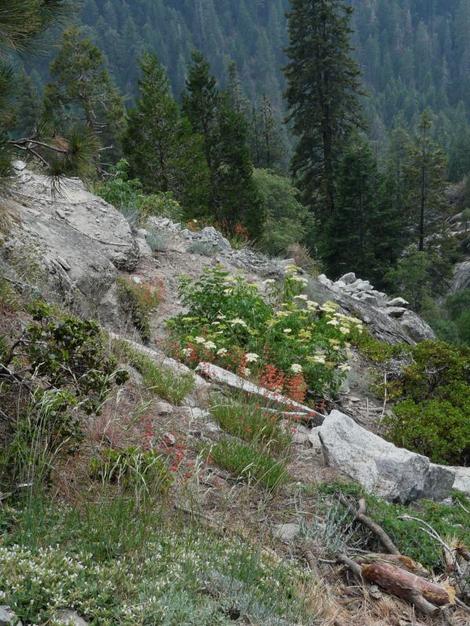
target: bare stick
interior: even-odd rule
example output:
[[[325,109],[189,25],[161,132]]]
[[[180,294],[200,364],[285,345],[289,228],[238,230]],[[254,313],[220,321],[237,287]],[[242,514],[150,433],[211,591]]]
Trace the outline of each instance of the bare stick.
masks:
[[[353,511],[347,499],[341,494],[339,494],[338,498],[343,505],[349,508],[349,509],[353,514],[356,520],[358,521],[370,530],[379,540],[384,547],[390,554],[398,555],[402,554],[400,552],[386,532],[375,522],[371,518],[366,515],[366,502],[364,498],[361,498],[357,512]]]

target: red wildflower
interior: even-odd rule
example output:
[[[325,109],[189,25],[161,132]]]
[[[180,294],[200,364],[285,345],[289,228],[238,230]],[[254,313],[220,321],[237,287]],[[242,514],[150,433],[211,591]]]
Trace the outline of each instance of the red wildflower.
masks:
[[[285,381],[285,374],[275,366],[271,364],[267,364],[261,373],[259,381],[259,384],[269,390],[274,392],[281,393],[283,389]]]

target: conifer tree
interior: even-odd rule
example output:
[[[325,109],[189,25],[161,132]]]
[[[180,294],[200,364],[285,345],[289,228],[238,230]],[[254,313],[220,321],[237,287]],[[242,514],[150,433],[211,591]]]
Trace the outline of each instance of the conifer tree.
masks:
[[[9,138],[9,132],[14,124],[14,117],[10,115],[11,98],[14,92],[14,75],[7,63],[6,58],[9,53],[25,50],[31,46],[37,36],[42,33],[53,24],[58,22],[68,14],[71,7],[69,0],[17,0],[13,2],[9,0],[0,0],[0,49],[3,53],[0,57],[0,176],[6,176],[9,172],[13,148],[29,151],[32,143],[17,145],[14,140]]]
[[[442,150],[434,141],[432,137],[432,114],[427,110],[421,116],[415,139],[409,150],[408,161],[406,167],[406,177],[408,185],[408,200],[419,251],[424,251],[427,237],[432,234],[436,224],[442,224],[446,170],[447,165],[445,156]]]
[[[374,228],[378,222],[378,214],[380,210],[378,190],[380,186],[380,182],[377,164],[369,145],[365,139],[359,137],[351,141],[337,168],[336,195],[336,209],[329,222],[328,230],[322,255],[331,274],[337,276],[352,270],[362,276],[373,277],[376,260],[376,254],[374,248]]]
[[[84,37],[82,31],[76,27],[71,27],[64,32],[60,49],[50,67],[50,72],[54,81],[47,85],[45,91],[45,117],[51,128],[53,134],[66,134],[69,128],[84,126],[87,132],[93,136],[100,145],[101,162],[115,163],[121,156],[121,139],[125,126],[125,112],[123,101],[108,72],[104,56],[97,46],[88,38]]]
[[[183,104],[183,110],[190,121],[194,131],[202,137],[210,179],[209,203],[210,211],[221,225],[231,233],[239,225],[244,226],[252,237],[259,237],[264,221],[263,205],[253,180],[253,170],[248,143],[248,126],[244,115],[233,108],[232,96],[228,93],[222,93],[218,90],[217,83],[211,73],[209,65],[201,53],[195,52],[193,56],[193,62],[189,70]]]
[[[177,175],[175,168],[175,138],[180,118],[177,104],[171,94],[169,82],[165,71],[155,55],[147,53],[142,56],[140,67],[142,76],[139,81],[139,96],[135,108],[129,112],[128,130],[125,139],[125,150],[131,169],[131,176],[140,178],[145,188],[149,191],[160,191],[167,192],[174,188]]]
[[[30,136],[35,133],[41,118],[41,99],[37,88],[30,75],[23,71],[18,74],[16,81],[14,98],[15,118],[13,132],[21,136]]]
[[[146,52],[141,59],[141,78],[139,82],[139,96],[135,108],[129,112],[127,132],[124,141],[124,150],[130,166],[130,177],[139,178],[147,191],[173,192],[183,202],[188,201],[192,206],[185,208],[194,209],[194,203],[198,205],[198,212],[208,201],[208,173],[204,158],[202,141],[193,135],[191,127],[188,122],[181,118],[178,106],[171,93],[167,74],[155,55]]]
[[[303,194],[304,203],[313,209],[323,225],[336,211],[337,170],[341,154],[351,132],[360,125],[360,108],[358,101],[360,90],[360,75],[357,64],[352,57],[350,20],[353,9],[344,0],[292,0],[292,9],[288,16],[290,42],[287,52],[289,63],[285,69],[288,86],[286,95],[289,108],[288,121],[298,141],[292,163],[292,171]]]
[[[248,127],[244,116],[233,109],[228,96],[224,94],[219,103],[217,114],[217,126],[214,144],[211,157],[213,172],[212,177],[213,188],[212,193],[215,215],[219,223],[229,232],[234,233],[239,226],[244,227],[251,238],[258,238],[261,234],[265,219],[265,212],[263,203],[253,178],[253,167],[250,156],[247,133]]]
[[[217,123],[217,111],[220,98],[216,80],[211,73],[209,64],[200,52],[194,51],[192,55],[192,63],[189,69],[186,85],[186,91],[183,98],[183,111],[189,120],[194,132],[200,134],[203,138],[205,154],[209,168],[212,170],[212,149],[214,141],[214,135]]]

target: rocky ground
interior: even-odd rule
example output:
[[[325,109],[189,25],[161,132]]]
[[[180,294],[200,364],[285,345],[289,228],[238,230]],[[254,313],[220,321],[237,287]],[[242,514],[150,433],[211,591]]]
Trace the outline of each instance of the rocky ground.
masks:
[[[120,212],[88,192],[79,180],[65,180],[54,194],[47,179],[16,163],[17,178],[9,194],[0,200],[0,273],[24,294],[38,293],[84,316],[96,317],[111,333],[137,343],[136,349],[145,351],[151,358],[181,373],[185,367],[170,360],[164,355],[166,335],[165,321],[183,310],[177,290],[180,275],[197,278],[208,265],[221,264],[232,273],[239,273],[260,284],[268,277],[280,278],[292,260],[268,259],[248,248],[234,250],[226,239],[212,227],[196,232],[162,218],[150,218],[144,229],[133,231]],[[227,471],[201,463],[200,446],[219,441],[221,430],[209,413],[208,392],[217,387],[197,378],[197,390],[179,406],[157,398],[152,404],[156,441],[175,452],[184,451],[184,463],[198,470],[188,489],[183,483],[175,487],[174,501],[181,512],[265,545],[282,559],[300,555],[307,528],[315,528],[318,539],[323,521],[317,517],[313,486],[349,477],[379,496],[407,503],[423,496],[441,499],[448,497],[454,485],[470,495],[470,472],[462,469],[455,480],[455,472],[429,464],[429,460],[391,445],[379,438],[381,419],[390,407],[371,392],[372,366],[360,353],[351,355],[351,373],[333,412],[320,427],[305,423],[291,428],[294,442],[288,468],[293,483],[279,495],[260,496],[260,491],[237,480]],[[309,277],[308,291],[319,303],[334,299],[344,312],[363,319],[374,336],[389,343],[412,342],[434,337],[431,328],[401,299],[392,299],[352,273],[333,283],[326,276]],[[338,568],[321,557],[316,566],[325,585],[330,617],[322,623],[364,626],[419,624],[410,605],[396,601],[374,588],[363,594],[349,578],[338,578]],[[137,285],[159,286],[161,301],[151,320],[151,339],[149,347],[142,347],[137,334],[120,309],[116,281],[120,275]],[[131,408],[142,399],[142,383],[136,371],[124,391],[109,402],[103,417],[117,434]],[[55,486],[62,498],[80,490],[80,467],[61,467]],[[69,616],[72,624],[85,624],[78,616]],[[457,616],[456,624],[466,624],[466,616]],[[0,624],[12,624],[0,612]]]

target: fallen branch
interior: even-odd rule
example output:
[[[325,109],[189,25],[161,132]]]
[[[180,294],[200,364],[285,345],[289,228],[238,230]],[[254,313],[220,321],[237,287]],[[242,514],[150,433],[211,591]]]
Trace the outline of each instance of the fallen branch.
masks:
[[[375,522],[371,518],[366,515],[366,502],[363,497],[359,502],[359,509],[355,512],[353,511],[347,499],[341,494],[339,494],[338,498],[342,504],[348,508],[353,514],[356,520],[369,529],[377,537],[388,553],[400,556],[400,552],[386,532]]]
[[[231,388],[272,401],[274,403],[288,408],[289,411],[298,412],[302,419],[313,421],[318,427],[323,423],[325,416],[310,408],[286,397],[281,394],[270,391],[236,375],[224,369],[207,362],[203,362],[198,365],[196,371],[204,377],[216,383],[225,385]]]
[[[442,614],[449,624],[449,618],[445,615],[443,607],[456,603],[452,589],[448,590],[441,586],[420,577],[401,568],[385,562],[377,562],[361,565],[344,555],[340,555],[337,560],[348,567],[358,580],[377,585],[389,594],[404,600],[416,607],[424,615],[432,617]]]

